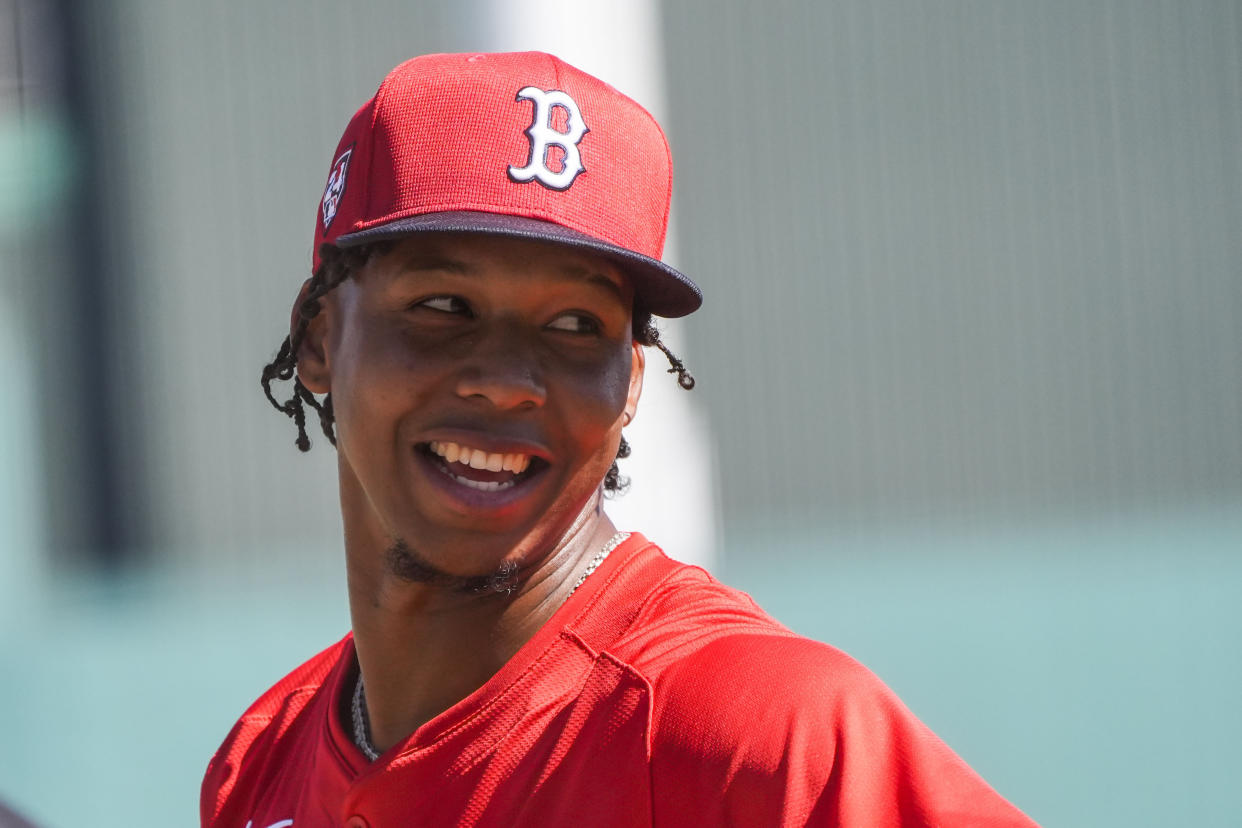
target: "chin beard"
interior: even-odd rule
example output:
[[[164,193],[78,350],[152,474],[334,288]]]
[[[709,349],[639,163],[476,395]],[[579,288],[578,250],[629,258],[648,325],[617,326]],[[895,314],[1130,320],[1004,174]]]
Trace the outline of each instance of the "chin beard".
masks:
[[[490,574],[466,576],[452,574],[435,567],[402,539],[397,538],[385,553],[385,561],[390,572],[406,581],[431,585],[452,592],[474,594],[490,593],[508,595],[516,591],[520,585],[523,574],[518,562],[505,560]]]

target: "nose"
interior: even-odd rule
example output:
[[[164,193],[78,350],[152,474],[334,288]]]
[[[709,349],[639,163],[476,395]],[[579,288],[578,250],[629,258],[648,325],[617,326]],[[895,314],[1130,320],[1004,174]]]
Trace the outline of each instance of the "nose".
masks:
[[[505,410],[541,407],[546,400],[546,387],[534,345],[512,325],[496,324],[481,332],[478,339],[467,355],[458,374],[456,393],[463,398],[487,401],[496,408]]]

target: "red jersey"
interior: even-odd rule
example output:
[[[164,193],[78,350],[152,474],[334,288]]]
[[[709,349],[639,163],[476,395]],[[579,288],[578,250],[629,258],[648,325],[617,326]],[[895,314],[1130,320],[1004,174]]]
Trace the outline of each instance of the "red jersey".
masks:
[[[309,660],[262,696],[238,721],[208,767],[201,798],[201,825],[213,828],[393,828],[409,826],[592,826],[598,828],[653,826],[1033,826],[930,731],[867,669],[832,647],[796,635],[763,613],[747,595],[721,585],[700,569],[673,562],[638,534],[625,541],[498,673],[473,694],[424,725],[373,763],[366,760],[344,729],[357,666],[350,636]]]

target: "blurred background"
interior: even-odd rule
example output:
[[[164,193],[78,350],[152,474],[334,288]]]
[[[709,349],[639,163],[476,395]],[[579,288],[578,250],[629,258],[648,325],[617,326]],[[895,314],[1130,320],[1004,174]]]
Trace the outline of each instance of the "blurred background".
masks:
[[[632,494],[616,503],[619,520],[750,593],[784,623],[861,658],[996,788],[1043,824],[1063,826],[1234,825],[1242,758],[1242,204],[1242,6],[1235,0],[1043,0],[1025,3],[774,0],[372,2],[356,7],[316,0],[0,0],[0,431],[0,798],[46,827],[196,825],[198,786],[210,754],[255,695],[348,629],[333,452],[322,442],[301,456],[289,420],[269,409],[256,379],[283,336],[291,302],[309,266],[312,224],[340,130],[394,64],[421,52],[546,48],[609,80],[654,111],[668,130],[677,171],[671,261],[705,288],[704,310],[668,330],[700,382],[693,394],[680,394],[655,357],[633,439]]]

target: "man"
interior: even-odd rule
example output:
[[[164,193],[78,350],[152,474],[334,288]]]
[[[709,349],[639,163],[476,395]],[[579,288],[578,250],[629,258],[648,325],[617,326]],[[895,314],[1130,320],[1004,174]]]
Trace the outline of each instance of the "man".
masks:
[[[348,826],[1031,825],[913,717],[878,679],[844,654],[786,631],[742,595],[669,558],[639,534],[618,533],[601,507],[602,493],[623,487],[615,459],[628,453],[621,431],[637,413],[647,345],[660,346],[686,389],[694,380],[660,342],[650,316],[681,317],[700,307],[701,293],[688,278],[660,262],[671,190],[671,164],[663,133],[646,112],[607,85],[545,54],[427,56],[399,65],[349,123],[333,158],[316,228],[314,271],[296,302],[289,337],[262,377],[267,397],[298,426],[298,446],[307,450],[306,406],[337,449],[353,633],[301,666],[255,702],[230,733],[208,768],[201,799],[202,825],[256,828]],[[293,396],[281,402],[270,388],[275,380],[293,380]]]

